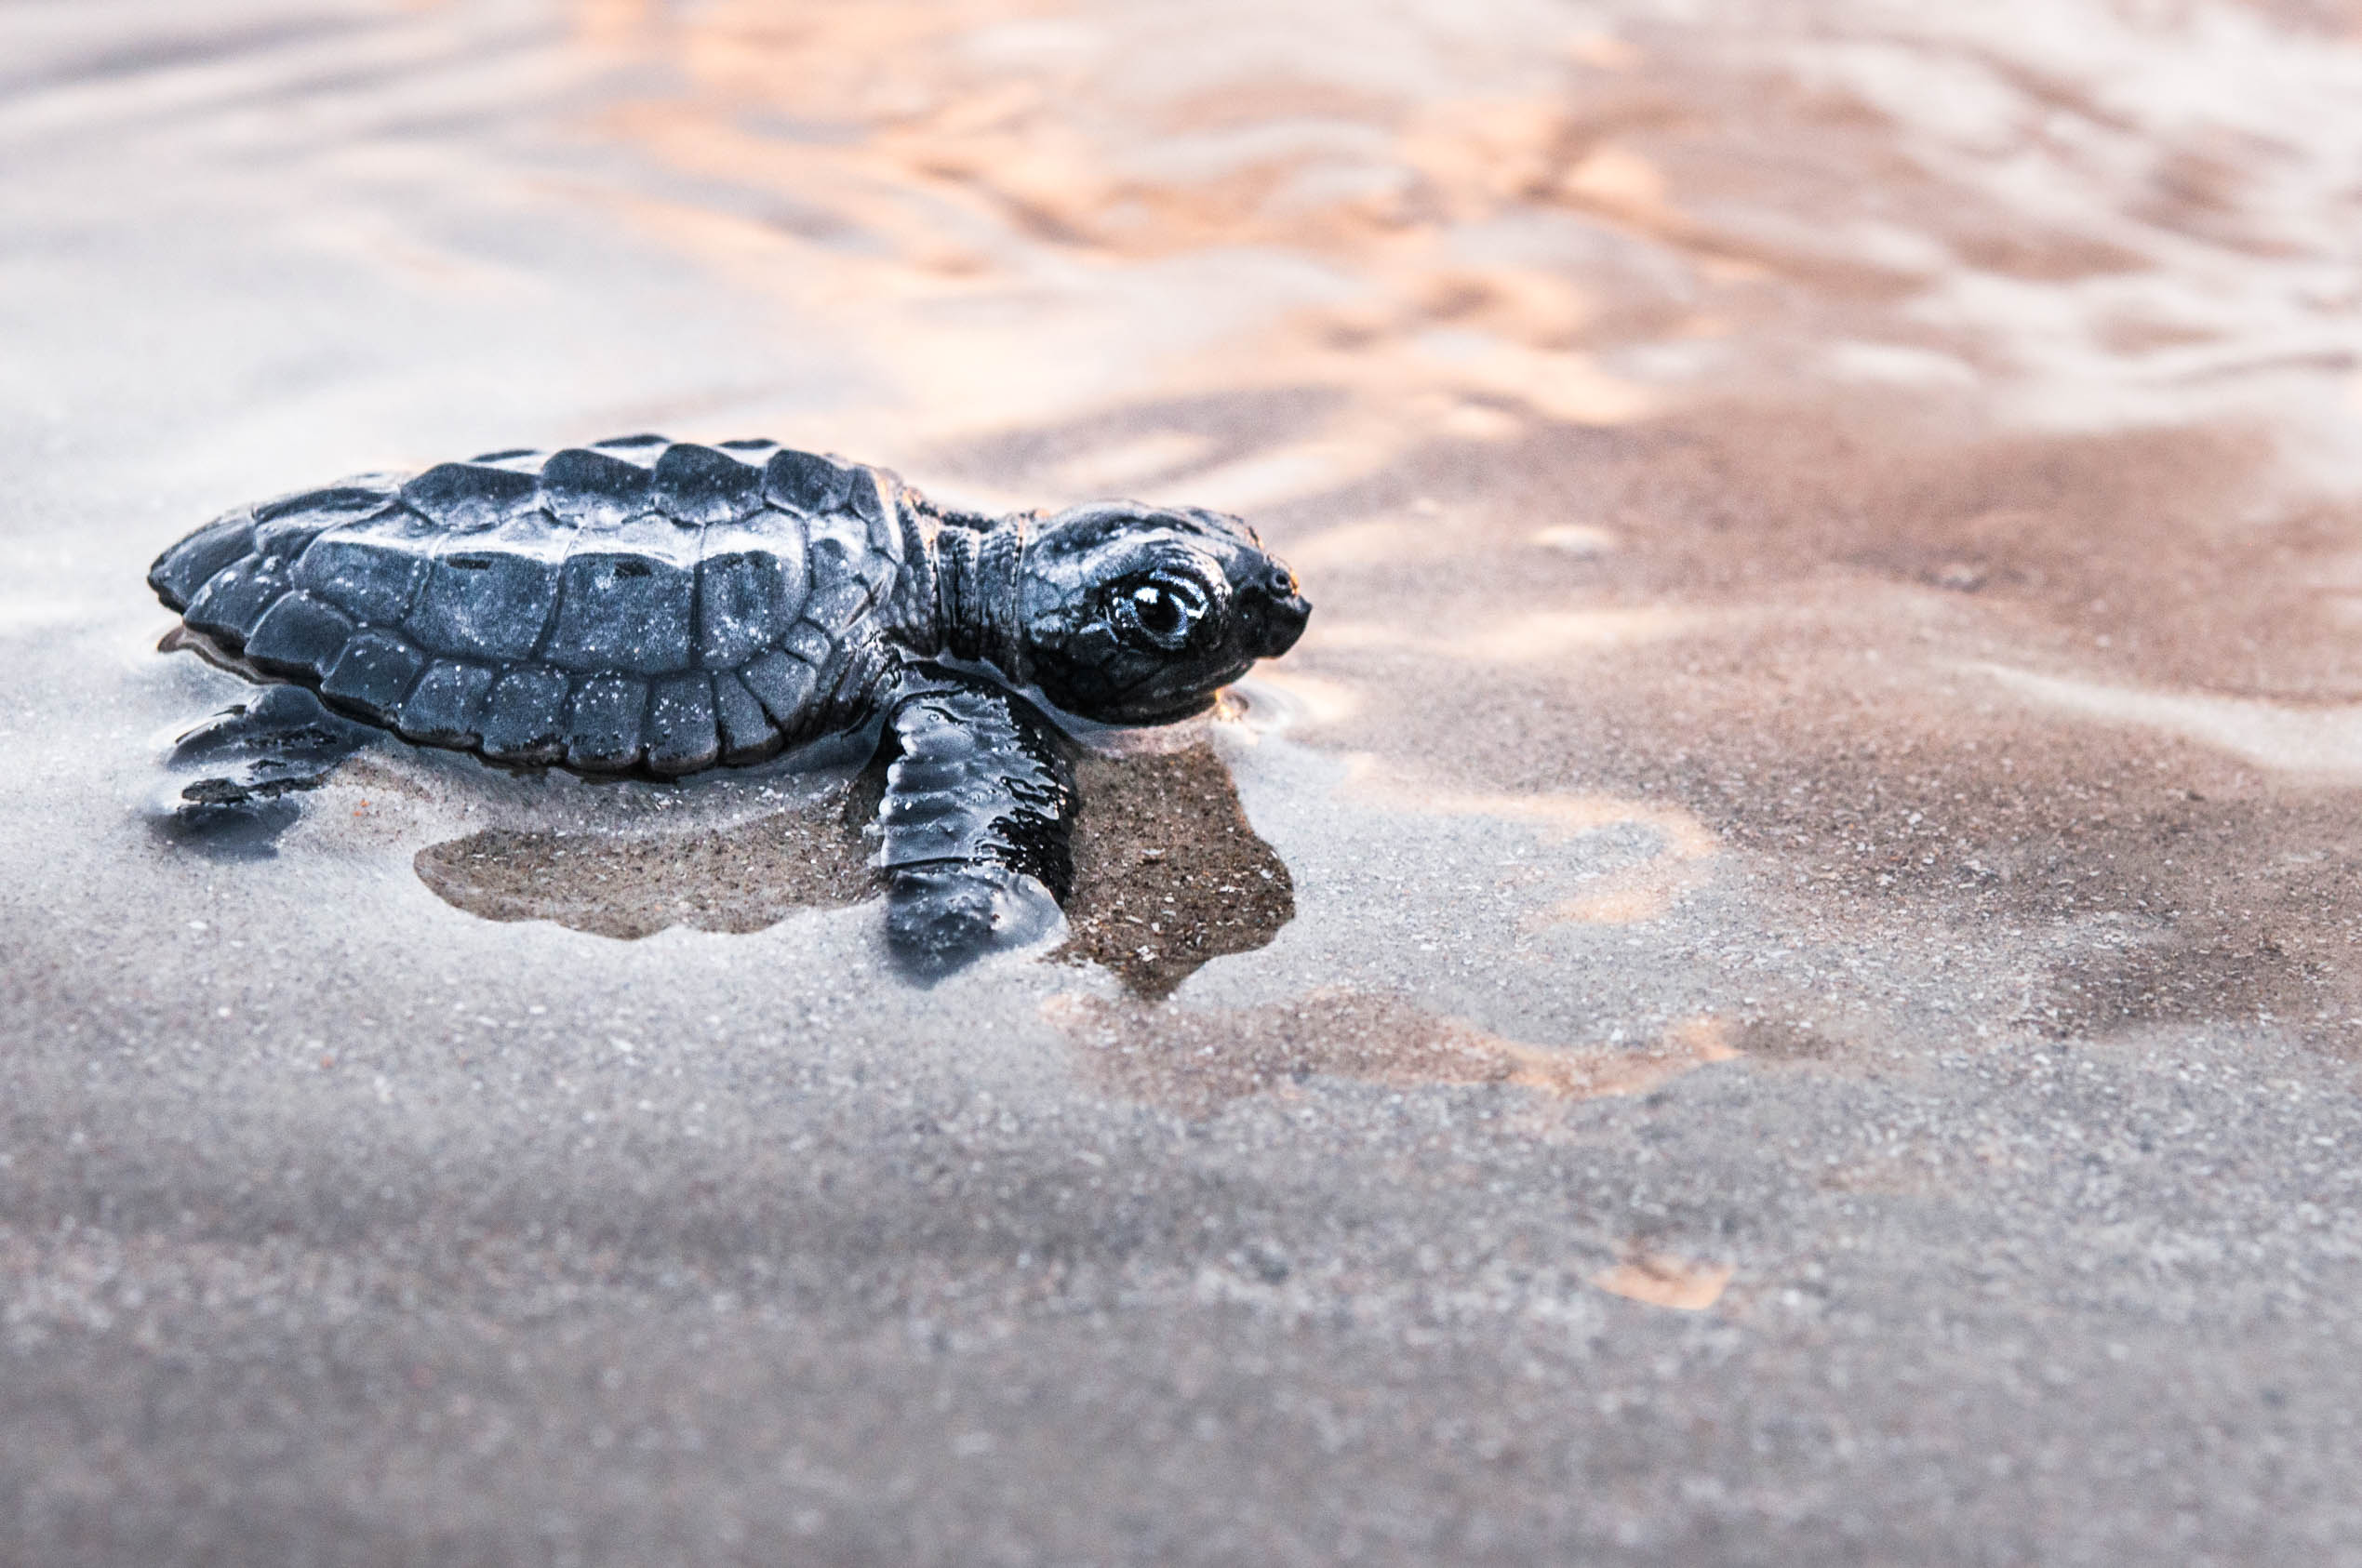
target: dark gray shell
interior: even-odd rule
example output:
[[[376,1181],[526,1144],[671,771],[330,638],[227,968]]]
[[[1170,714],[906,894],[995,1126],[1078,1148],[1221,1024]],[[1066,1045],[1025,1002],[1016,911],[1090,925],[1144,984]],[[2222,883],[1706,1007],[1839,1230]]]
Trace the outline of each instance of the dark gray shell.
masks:
[[[550,453],[510,451],[436,467],[407,479],[368,476],[238,512],[195,532],[159,557],[148,580],[187,625],[267,674],[314,688],[329,705],[423,744],[478,751],[496,762],[670,776],[763,759],[865,712],[883,665],[873,611],[891,596],[906,551],[893,475],[758,441],[698,446],[647,434]]]

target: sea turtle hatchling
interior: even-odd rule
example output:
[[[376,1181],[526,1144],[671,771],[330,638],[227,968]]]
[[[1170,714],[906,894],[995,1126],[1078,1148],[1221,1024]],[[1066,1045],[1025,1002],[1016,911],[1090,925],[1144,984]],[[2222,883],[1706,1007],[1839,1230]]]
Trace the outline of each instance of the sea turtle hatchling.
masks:
[[[206,652],[255,679],[309,687],[331,709],[420,744],[472,751],[498,764],[672,778],[712,768],[896,742],[879,816],[892,951],[917,973],[936,974],[1039,928],[1070,890],[1075,792],[1064,746],[1041,706],[1102,724],[1159,724],[1207,710],[1219,687],[1296,643],[1310,612],[1293,577],[1237,518],[1200,509],[1106,502],[994,519],[936,506],[888,472],[753,440],[701,445],[639,434],[553,452],[502,451],[404,476],[367,475],[241,510],[195,531],[157,558],[148,580]]]

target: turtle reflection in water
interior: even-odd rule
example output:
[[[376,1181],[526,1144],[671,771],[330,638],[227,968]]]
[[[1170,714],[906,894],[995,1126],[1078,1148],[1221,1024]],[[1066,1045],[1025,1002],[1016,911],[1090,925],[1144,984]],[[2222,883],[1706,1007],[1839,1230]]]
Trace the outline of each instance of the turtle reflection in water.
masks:
[[[422,745],[469,751],[502,765],[667,778],[790,754],[835,760],[888,743],[894,751],[879,811],[891,950],[915,974],[934,975],[1043,930],[1072,885],[1075,785],[1067,744],[1032,692],[1057,711],[1103,724],[1160,724],[1206,711],[1219,688],[1295,644],[1310,614],[1292,576],[1238,519],[1206,510],[1111,502],[995,519],[938,507],[886,472],[752,440],[704,446],[636,435],[561,451],[504,451],[402,477],[366,476],[238,512],[194,532],[158,558],[148,580],[203,651],[255,679],[306,687],[337,712]],[[281,698],[222,717],[198,733],[213,754],[238,746],[261,760],[247,781],[208,781],[216,803],[248,787],[260,797],[315,781],[339,753],[317,739],[329,716]]]

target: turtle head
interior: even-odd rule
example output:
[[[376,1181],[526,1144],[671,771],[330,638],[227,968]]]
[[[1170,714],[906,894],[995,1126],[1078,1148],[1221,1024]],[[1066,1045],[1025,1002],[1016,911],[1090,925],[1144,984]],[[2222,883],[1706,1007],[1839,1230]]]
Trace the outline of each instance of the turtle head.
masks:
[[[1083,717],[1113,724],[1162,724],[1206,710],[1219,688],[1242,675],[1257,658],[1279,656],[1295,644],[1311,612],[1290,570],[1264,551],[1252,530],[1237,518],[1200,509],[1160,509],[1127,502],[1100,502],[1073,509],[1043,521],[1026,544],[1018,588],[1019,630],[1029,673],[1052,702]]]

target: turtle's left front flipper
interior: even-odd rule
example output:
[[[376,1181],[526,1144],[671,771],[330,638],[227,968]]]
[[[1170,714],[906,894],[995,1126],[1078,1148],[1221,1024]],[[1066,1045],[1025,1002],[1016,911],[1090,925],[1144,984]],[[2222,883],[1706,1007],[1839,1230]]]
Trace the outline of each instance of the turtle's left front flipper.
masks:
[[[879,817],[884,841],[880,863],[888,875],[888,944],[899,963],[916,976],[932,979],[996,949],[1025,944],[1048,930],[1072,885],[1071,835],[1077,802],[1073,772],[1057,731],[1034,708],[994,684],[923,665],[900,694],[888,723],[901,751],[890,766]]]

